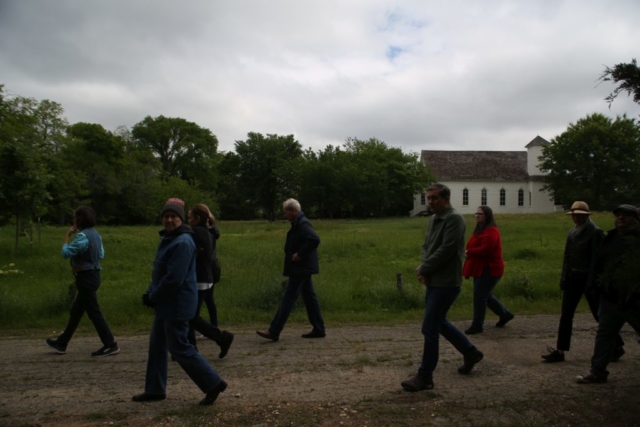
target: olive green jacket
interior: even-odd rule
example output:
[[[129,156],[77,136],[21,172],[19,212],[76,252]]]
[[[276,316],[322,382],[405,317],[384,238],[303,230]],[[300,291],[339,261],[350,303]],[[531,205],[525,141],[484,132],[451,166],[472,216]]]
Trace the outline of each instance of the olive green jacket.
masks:
[[[420,274],[426,278],[428,286],[439,287],[460,287],[462,283],[462,267],[464,254],[466,225],[462,216],[450,206],[441,216],[432,216],[427,229],[427,233],[423,246]]]

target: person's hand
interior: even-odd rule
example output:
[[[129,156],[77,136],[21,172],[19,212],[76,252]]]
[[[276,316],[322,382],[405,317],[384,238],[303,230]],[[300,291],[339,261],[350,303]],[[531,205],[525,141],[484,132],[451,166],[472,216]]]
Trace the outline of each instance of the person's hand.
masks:
[[[71,226],[67,232],[67,236],[70,236],[74,234],[79,230],[77,228],[74,224],[73,226]]]
[[[292,261],[295,262],[299,261],[301,259],[299,255],[297,254],[299,253],[294,253],[292,256]]]
[[[148,293],[144,293],[142,296],[142,301],[143,305],[150,308],[154,308],[154,303],[150,300],[149,295]]]
[[[427,277],[420,275],[418,275],[418,279],[420,283],[425,284],[423,285],[428,286],[428,281]]]

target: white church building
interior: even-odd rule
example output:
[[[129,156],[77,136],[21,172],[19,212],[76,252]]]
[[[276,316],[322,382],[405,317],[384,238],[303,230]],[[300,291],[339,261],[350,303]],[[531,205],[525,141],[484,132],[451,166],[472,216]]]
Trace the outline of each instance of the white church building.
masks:
[[[526,151],[445,151],[425,150],[421,151],[421,160],[435,176],[437,182],[447,185],[451,191],[451,205],[461,214],[473,214],[480,205],[490,206],[495,213],[521,214],[534,213],[548,213],[563,209],[563,206],[556,206],[550,194],[541,190],[544,174],[540,171],[538,158],[542,155],[542,148],[550,142],[538,136],[525,146]],[[414,196],[414,206],[409,216],[424,214],[427,208],[425,191]]]

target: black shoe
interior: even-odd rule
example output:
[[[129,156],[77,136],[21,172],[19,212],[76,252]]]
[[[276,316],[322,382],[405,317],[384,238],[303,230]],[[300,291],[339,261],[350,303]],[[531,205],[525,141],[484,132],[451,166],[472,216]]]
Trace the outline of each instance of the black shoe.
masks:
[[[458,372],[461,374],[469,374],[475,365],[480,362],[483,358],[483,353],[476,349],[476,350],[464,355],[464,361],[463,365],[458,368]]]
[[[403,381],[401,384],[404,390],[411,392],[415,392],[423,390],[428,390],[433,389],[434,385],[432,377],[427,377],[419,375],[415,375],[414,377],[408,380]]]
[[[624,347],[620,346],[621,347],[616,347],[613,351],[610,357],[610,361],[613,362],[618,362],[619,360],[625,353]]]
[[[204,406],[210,406],[215,402],[218,397],[220,393],[224,392],[227,387],[227,383],[222,379],[219,384],[212,390],[206,394],[206,395],[199,403],[199,405]]]
[[[312,339],[317,338],[323,338],[327,335],[326,334],[325,332],[321,332],[315,329],[312,330],[312,331],[308,333],[302,334],[302,338]]]
[[[219,357],[220,359],[224,358],[227,354],[234,339],[234,334],[230,332],[226,331],[222,331],[222,338],[220,346],[220,350]]]
[[[132,401],[138,402],[155,401],[160,401],[165,399],[166,398],[166,394],[153,394],[144,392],[144,393],[139,394],[132,397]]]
[[[65,344],[59,343],[57,339],[46,338],[45,342],[48,346],[56,351],[56,353],[61,354],[66,354],[66,349],[67,345]]]
[[[582,384],[604,383],[608,382],[607,381],[607,377],[605,376],[598,376],[594,374],[591,371],[584,375],[576,377],[577,383]]]
[[[109,346],[104,346],[98,350],[92,353],[91,354],[92,357],[103,357],[118,354],[120,350],[116,342],[111,345]]]
[[[513,313],[508,312],[508,313],[501,317],[500,318],[498,322],[497,322],[495,326],[498,327],[503,327],[510,321],[515,317]]]
[[[549,354],[544,355],[540,356],[544,359],[544,363],[549,363],[564,362],[565,358],[564,353],[561,353],[560,351],[553,348],[549,346],[547,346],[547,351],[548,349]]]
[[[263,338],[271,340],[275,342],[279,340],[279,334],[273,334],[269,331],[256,331],[257,334]]]
[[[469,335],[473,335],[481,333],[483,333],[483,328],[481,327],[477,327],[473,325],[466,330],[465,329],[465,334]]]

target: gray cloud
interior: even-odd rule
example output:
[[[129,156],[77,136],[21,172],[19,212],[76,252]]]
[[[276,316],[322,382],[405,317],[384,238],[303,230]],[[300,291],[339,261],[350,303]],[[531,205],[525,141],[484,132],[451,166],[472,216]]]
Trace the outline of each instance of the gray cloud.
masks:
[[[304,146],[317,149],[342,143],[346,137],[375,137],[406,150],[445,149],[519,150],[538,134],[549,139],[564,131],[569,123],[594,112],[638,117],[640,108],[623,95],[610,110],[603,99],[614,87],[609,84],[595,85],[603,67],[638,57],[636,22],[640,7],[636,0],[611,3],[572,1],[462,1],[444,2],[368,0],[308,2],[274,1],[208,2],[61,0],[0,1],[0,81],[10,93],[61,102],[70,122],[97,122],[112,130],[121,125],[131,126],[148,115],[182,117],[208,128],[219,137],[221,150],[232,150],[234,141],[244,139],[249,131],[295,135]]]

